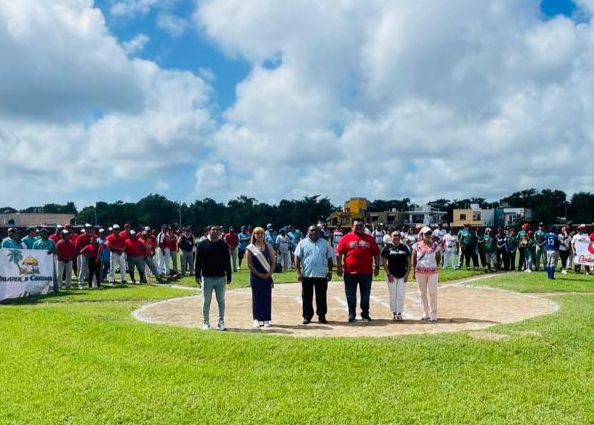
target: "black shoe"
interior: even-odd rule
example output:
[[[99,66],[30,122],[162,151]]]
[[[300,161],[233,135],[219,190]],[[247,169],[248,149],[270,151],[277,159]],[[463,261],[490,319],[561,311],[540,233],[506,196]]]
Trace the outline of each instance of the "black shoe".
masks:
[[[311,320],[309,319],[304,319],[303,321],[303,325],[310,324],[311,322]]]
[[[372,321],[372,318],[368,315],[363,315],[361,316],[362,320],[368,321],[368,322]]]
[[[328,322],[326,318],[324,317],[326,316],[320,316],[319,319],[319,323],[326,324],[328,324]]]
[[[354,315],[353,316],[349,316],[348,318],[348,322],[351,323],[355,322],[356,318]]]

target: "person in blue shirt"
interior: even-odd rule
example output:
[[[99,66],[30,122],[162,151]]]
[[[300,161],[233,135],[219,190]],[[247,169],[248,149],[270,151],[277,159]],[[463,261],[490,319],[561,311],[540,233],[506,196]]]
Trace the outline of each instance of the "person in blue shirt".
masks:
[[[552,225],[548,232],[545,236],[546,258],[547,261],[545,269],[547,273],[549,279],[553,280],[555,279],[554,275],[559,256],[560,239],[555,227]]]
[[[324,324],[328,323],[326,318],[327,310],[327,293],[328,283],[332,277],[333,257],[333,251],[328,242],[320,237],[318,228],[312,225],[308,229],[308,237],[300,241],[295,250],[295,266],[297,274],[297,278],[302,284],[303,325],[310,324],[314,314],[313,303],[314,289],[316,300],[316,312],[319,318],[319,322]]]
[[[25,246],[19,241],[17,229],[15,228],[8,228],[8,236],[2,240],[0,247],[7,249],[25,249]]]
[[[242,262],[246,252],[247,247],[250,243],[251,236],[248,231],[246,226],[241,226],[241,231],[238,235],[239,242],[238,249],[239,269],[241,269]]]
[[[278,233],[274,231],[273,227],[271,223],[268,223],[266,227],[267,231],[266,229],[264,236],[265,242],[271,245],[271,246],[275,246]]]
[[[21,243],[25,245],[27,249],[34,249],[33,246],[35,242],[39,239],[37,233],[37,228],[31,226],[26,229],[27,235],[21,239]]]

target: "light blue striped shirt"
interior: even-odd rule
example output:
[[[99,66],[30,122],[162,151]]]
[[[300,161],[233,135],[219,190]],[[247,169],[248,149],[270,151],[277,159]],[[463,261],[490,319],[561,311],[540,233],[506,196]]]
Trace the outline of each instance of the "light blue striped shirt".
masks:
[[[328,270],[328,260],[333,258],[333,251],[329,244],[325,239],[321,238],[314,242],[308,237],[300,241],[295,250],[295,256],[299,258],[301,263],[302,276],[308,278],[321,278],[326,277]]]

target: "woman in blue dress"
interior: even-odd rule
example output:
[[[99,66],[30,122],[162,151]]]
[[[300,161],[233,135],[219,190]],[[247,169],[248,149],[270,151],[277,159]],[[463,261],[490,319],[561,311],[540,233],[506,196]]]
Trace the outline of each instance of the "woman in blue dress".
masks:
[[[275,257],[275,252],[272,246],[264,241],[264,229],[260,227],[256,227],[253,232],[251,241],[246,250],[248,267],[250,271],[250,284],[252,292],[252,303],[254,327],[258,328],[262,326],[266,327],[270,327],[271,315],[271,299],[272,289],[274,285],[272,277],[274,271]]]

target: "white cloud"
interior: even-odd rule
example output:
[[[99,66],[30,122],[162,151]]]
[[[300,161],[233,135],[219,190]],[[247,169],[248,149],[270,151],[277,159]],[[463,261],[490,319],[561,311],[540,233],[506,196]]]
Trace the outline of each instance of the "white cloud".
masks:
[[[144,34],[139,34],[131,40],[122,44],[122,46],[128,55],[134,55],[139,52],[143,50],[146,45],[150,40],[150,38]]]
[[[145,15],[154,7],[159,3],[159,0],[123,0],[113,3],[110,9],[110,14],[121,17],[132,17],[136,15]]]
[[[594,30],[588,22],[580,24],[561,16],[543,22],[537,2],[490,0],[398,1],[389,0],[322,2],[311,0],[274,1],[200,1],[193,17],[197,25],[230,56],[243,58],[253,65],[252,73],[237,86],[237,101],[224,113],[225,123],[215,136],[216,148],[210,159],[225,163],[225,173],[218,176],[217,186],[230,189],[229,196],[244,194],[272,201],[288,194],[325,193],[338,203],[355,194],[372,198],[407,196],[420,201],[444,197],[484,196],[492,199],[529,186],[559,188],[568,191],[591,190],[592,172],[574,169],[576,158],[585,158],[594,146],[594,99]],[[197,176],[197,191],[206,191],[211,184],[202,176]],[[592,9],[589,0],[580,3]]]
[[[67,198],[85,188],[106,186],[116,181],[154,180],[183,164],[193,163],[193,157],[208,150],[207,142],[214,129],[208,106],[211,89],[201,78],[188,72],[161,69],[156,63],[128,57],[126,51],[108,31],[100,10],[92,8],[91,1],[77,0],[22,0],[18,2],[0,2],[0,47],[7,65],[0,68],[0,146],[5,153],[0,160],[0,177],[5,182],[0,189],[0,195],[14,205],[27,205]]]
[[[174,37],[180,37],[185,32],[188,27],[189,23],[187,20],[173,14],[165,12],[160,12],[157,17],[157,26],[165,31],[169,34]]]

